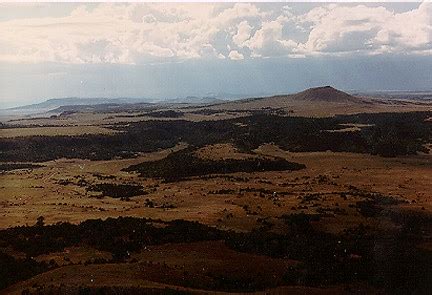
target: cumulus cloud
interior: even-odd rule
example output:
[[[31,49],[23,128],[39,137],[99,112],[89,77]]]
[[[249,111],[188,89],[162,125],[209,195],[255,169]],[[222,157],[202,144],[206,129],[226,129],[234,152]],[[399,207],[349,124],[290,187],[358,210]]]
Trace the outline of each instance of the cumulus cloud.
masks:
[[[201,58],[228,58],[234,60],[249,58],[261,58],[278,56],[305,57],[313,55],[368,54],[430,54],[432,50],[432,27],[431,23],[432,7],[431,2],[424,2],[411,11],[396,13],[384,7],[363,5],[323,4],[317,5],[303,14],[295,15],[289,7],[275,4],[232,3],[172,4],[161,3],[99,4],[90,8],[85,5],[78,6],[66,16],[23,18],[19,18],[0,21],[0,62],[24,63],[52,62],[77,64],[82,63],[111,63],[132,64],[148,61],[173,61]],[[303,35],[289,35],[290,28],[297,28]]]
[[[358,5],[354,7],[350,7],[333,4],[315,8],[299,18],[302,23],[311,25],[308,39],[306,43],[301,45],[299,49],[304,52],[320,54],[364,52],[368,54],[391,53],[401,53],[405,54],[427,52],[432,49],[432,25],[431,21],[432,11],[432,5],[429,1],[420,4],[418,8],[404,13],[395,13],[383,7],[370,7],[363,5]]]
[[[247,21],[241,21],[237,27],[237,32],[232,38],[235,45],[242,47],[245,41],[247,41],[251,36],[251,34],[253,27],[249,25]]]
[[[243,60],[244,58],[243,54],[240,53],[236,50],[234,50],[230,52],[228,56],[231,60]]]
[[[285,55],[292,52],[294,48],[298,45],[294,40],[283,38],[282,31],[284,26],[289,20],[285,17],[281,16],[274,20],[263,22],[260,29],[256,31],[252,38],[246,41],[245,41],[244,45],[249,48],[252,52],[252,57],[267,57]]]

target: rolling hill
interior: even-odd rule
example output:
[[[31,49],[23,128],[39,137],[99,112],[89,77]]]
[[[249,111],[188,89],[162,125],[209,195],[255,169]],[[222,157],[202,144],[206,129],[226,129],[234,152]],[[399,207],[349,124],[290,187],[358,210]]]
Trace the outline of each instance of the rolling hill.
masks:
[[[361,103],[365,103],[364,99],[359,98],[351,95],[347,93],[334,88],[330,86],[311,88],[290,96],[289,98],[292,100],[304,101],[317,102],[322,102],[345,103],[355,103],[353,104]]]
[[[387,112],[416,111],[430,109],[431,105],[424,102],[379,98],[361,97],[355,96],[329,86],[310,88],[298,93],[286,95],[279,95],[267,97],[260,97],[241,100],[219,104],[208,108],[214,110],[241,111],[272,110],[280,112],[284,112],[293,116],[322,117],[332,116],[342,114]]]

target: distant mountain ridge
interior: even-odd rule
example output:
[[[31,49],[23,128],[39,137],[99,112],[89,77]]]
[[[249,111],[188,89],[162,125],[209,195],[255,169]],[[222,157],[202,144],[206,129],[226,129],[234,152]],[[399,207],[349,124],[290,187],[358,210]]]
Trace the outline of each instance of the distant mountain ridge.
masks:
[[[49,99],[43,102],[34,104],[17,107],[12,108],[8,109],[12,111],[38,110],[45,111],[54,109],[59,107],[66,106],[88,105],[111,104],[117,104],[140,103],[148,103],[151,101],[148,99],[142,98],[85,98],[71,97],[69,98],[59,98]]]
[[[214,104],[224,102],[226,101],[224,100],[213,97],[206,97],[188,96],[188,97],[159,101],[153,100],[146,98],[80,98],[76,97],[64,98],[59,98],[49,99],[43,102],[39,103],[16,107],[3,110],[3,111],[35,113],[48,112],[71,111],[87,110],[109,108],[116,109],[116,108],[120,109],[127,108],[127,106],[131,106],[131,108],[141,107],[152,104]]]
[[[258,104],[262,107],[283,107],[293,103],[300,104],[320,103],[329,104],[344,104],[357,105],[371,103],[368,99],[357,97],[329,86],[310,88],[295,94],[281,95],[277,95],[265,97],[250,98],[235,100],[228,100],[222,99],[212,96],[201,97],[195,96],[190,96],[168,100],[158,101],[154,101],[144,98],[76,98],[78,97],[50,99],[41,103],[12,108],[4,111],[28,113],[56,113],[69,112],[92,111],[107,111],[109,112],[146,109],[163,105],[167,106],[179,104],[202,105],[224,105],[231,104],[236,105],[241,104],[245,106],[252,103],[251,107]]]
[[[187,104],[211,104],[225,102],[225,100],[214,97],[213,96],[209,97],[208,97],[189,96],[182,98],[180,98],[172,99],[164,101],[160,103],[172,104],[176,104],[180,103]]]
[[[107,112],[138,111],[153,108],[157,105],[152,103],[147,103],[107,103],[97,104],[89,105],[91,104],[83,105],[64,105],[47,111],[47,113],[59,114],[64,113],[89,112]]]

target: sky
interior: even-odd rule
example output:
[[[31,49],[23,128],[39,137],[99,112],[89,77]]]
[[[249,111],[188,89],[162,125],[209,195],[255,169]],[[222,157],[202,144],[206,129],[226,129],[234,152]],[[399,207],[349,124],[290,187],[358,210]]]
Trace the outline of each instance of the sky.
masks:
[[[371,91],[382,90],[432,90],[432,2],[380,3],[322,3],[50,3],[0,3],[0,108],[39,102],[50,98],[73,97],[140,97],[160,100],[192,95],[201,96],[265,95],[296,92],[313,86],[330,85],[345,90]]]

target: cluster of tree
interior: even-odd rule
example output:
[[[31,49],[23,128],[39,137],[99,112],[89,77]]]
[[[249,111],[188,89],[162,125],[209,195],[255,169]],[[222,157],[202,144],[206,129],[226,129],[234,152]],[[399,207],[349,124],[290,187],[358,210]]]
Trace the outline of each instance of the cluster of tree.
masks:
[[[147,194],[143,189],[143,187],[139,185],[122,184],[104,183],[100,184],[95,184],[88,187],[87,190],[101,192],[103,196],[108,196],[114,198],[127,198],[139,195]]]
[[[240,146],[249,149],[255,148],[264,142],[273,142],[285,149],[292,151],[324,151],[328,150],[338,152],[342,151],[375,154],[383,156],[392,156],[414,154],[418,151],[424,151],[423,144],[429,142],[432,138],[432,123],[424,121],[432,113],[420,112],[410,113],[386,113],[343,116],[339,116],[332,118],[316,118],[284,117],[260,115],[242,118],[242,124],[247,125],[248,132],[239,137],[236,143]],[[344,128],[343,123],[366,124],[371,125],[354,132],[325,132],[329,130],[336,130]]]
[[[180,220],[169,222],[158,221],[128,217],[120,217],[116,219],[110,218],[103,220],[87,220],[77,225],[66,223],[61,223],[53,225],[45,225],[41,222],[34,226],[25,226],[12,228],[0,231],[0,246],[5,245],[9,245],[19,251],[26,253],[28,257],[33,257],[47,253],[61,251],[66,247],[75,245],[84,244],[94,247],[97,249],[112,252],[115,258],[120,259],[126,256],[128,251],[136,251],[147,245],[181,242],[189,242],[207,240],[223,239],[222,232],[212,228],[195,222],[191,222]],[[162,229],[153,225],[157,223],[161,223],[165,225]]]
[[[411,154],[424,150],[423,144],[432,141],[432,124],[425,119],[431,116],[432,112],[411,112],[409,113],[389,113],[367,114],[321,118],[289,117],[256,113],[251,116],[227,120],[192,122],[183,120],[138,122],[125,126],[120,124],[114,128],[124,132],[111,135],[55,136],[39,136],[20,138],[10,138],[0,139],[0,161],[45,161],[64,157],[68,158],[109,159],[116,157],[133,157],[139,152],[148,152],[171,147],[182,140],[196,147],[218,143],[232,143],[245,150],[251,150],[265,143],[274,143],[289,151],[323,151],[327,150],[377,154],[383,156],[391,156]],[[369,124],[370,126],[354,132],[327,132],[327,130],[337,130],[343,128],[342,123],[348,123]]]
[[[323,218],[319,215],[297,214],[285,215],[281,217],[287,227],[286,233],[276,233],[263,226],[251,232],[241,233],[220,230],[194,222],[180,220],[165,222],[127,217],[107,220],[89,220],[77,225],[65,223],[45,226],[41,224],[37,226],[18,227],[0,231],[0,246],[12,248],[25,253],[30,257],[50,252],[61,251],[66,247],[74,245],[88,245],[97,249],[112,252],[114,261],[122,261],[132,252],[141,250],[144,246],[168,243],[184,243],[208,240],[224,240],[227,246],[237,251],[253,253],[275,257],[289,258],[301,261],[299,265],[288,270],[285,276],[285,284],[292,285],[323,286],[344,283],[356,283],[361,282],[384,288],[392,292],[398,291],[402,294],[408,292],[422,294],[432,287],[432,252],[418,249],[417,245],[424,242],[431,228],[432,220],[430,216],[398,212],[388,217],[398,226],[392,231],[380,232],[361,225],[338,235],[322,232],[316,229],[313,223]],[[2,254],[0,258],[2,287],[46,269],[46,266],[37,264],[29,258],[24,261],[18,261]],[[271,287],[260,282],[244,281],[224,277],[219,280],[215,277],[213,289],[229,291],[238,290],[260,290]],[[18,273],[24,277],[13,277]],[[163,223],[162,228],[155,223]]]
[[[395,205],[406,202],[406,201],[394,198],[395,197],[380,195],[376,195],[378,196],[369,197],[356,203],[356,206],[361,214],[366,217],[374,217],[381,216],[385,215],[384,206],[391,205]]]
[[[432,270],[430,266],[432,262],[432,252],[417,248],[418,244],[424,242],[424,231],[430,228],[432,221],[430,217],[420,217],[416,215],[399,214],[391,220],[398,222],[399,229],[394,231],[378,232],[362,225],[351,229],[340,235],[336,235],[319,231],[313,226],[313,222],[319,220],[320,216],[300,213],[282,216],[288,227],[287,234],[280,235],[267,231],[264,227],[247,234],[238,234],[236,238],[225,241],[233,248],[240,251],[252,252],[270,256],[291,258],[303,262],[296,267],[291,268],[285,275],[285,282],[290,285],[299,285],[320,286],[363,282],[375,287],[384,288],[392,294],[426,294],[432,286]]]
[[[160,160],[133,165],[124,169],[126,171],[138,171],[141,177],[148,177],[163,178],[167,181],[175,181],[180,180],[186,177],[214,174],[222,174],[238,172],[275,171],[292,170],[304,169],[305,165],[297,163],[289,162],[283,159],[253,158],[240,160],[234,159],[218,160],[218,161],[200,158],[195,155],[193,149],[188,148],[171,154]]]
[[[32,277],[37,274],[49,270],[49,265],[43,263],[39,263],[34,260],[29,258],[21,259],[17,259],[11,256],[4,253],[0,252],[0,290],[8,286],[20,281],[25,280]]]
[[[205,115],[224,114],[224,113],[231,114],[245,113],[250,114],[263,114],[268,113],[268,112],[260,110],[244,110],[240,109],[236,110],[232,110],[214,109],[200,109],[198,110],[192,111],[189,113],[196,114]]]
[[[95,160],[108,160],[116,157],[125,158],[135,157],[138,152],[149,152],[161,149],[172,147],[178,142],[178,138],[169,137],[163,138],[156,130],[152,133],[144,134],[130,133],[112,136],[100,135],[64,136],[38,136],[19,138],[4,139],[0,140],[0,161],[27,161],[40,162],[63,158],[77,158]]]
[[[364,129],[360,132],[361,136],[365,138],[368,148],[367,152],[373,154],[388,157],[393,157],[399,155],[405,155],[414,154],[419,151],[425,152],[424,143],[429,143],[432,139],[432,126],[431,122],[425,120],[432,115],[432,112],[410,112],[406,113],[385,113],[367,114],[367,113],[348,116],[339,116],[338,119],[346,123],[368,124],[373,126]]]
[[[179,118],[184,116],[184,113],[182,112],[171,110],[167,110],[165,111],[157,111],[151,112],[144,114],[147,116],[158,118]]]

